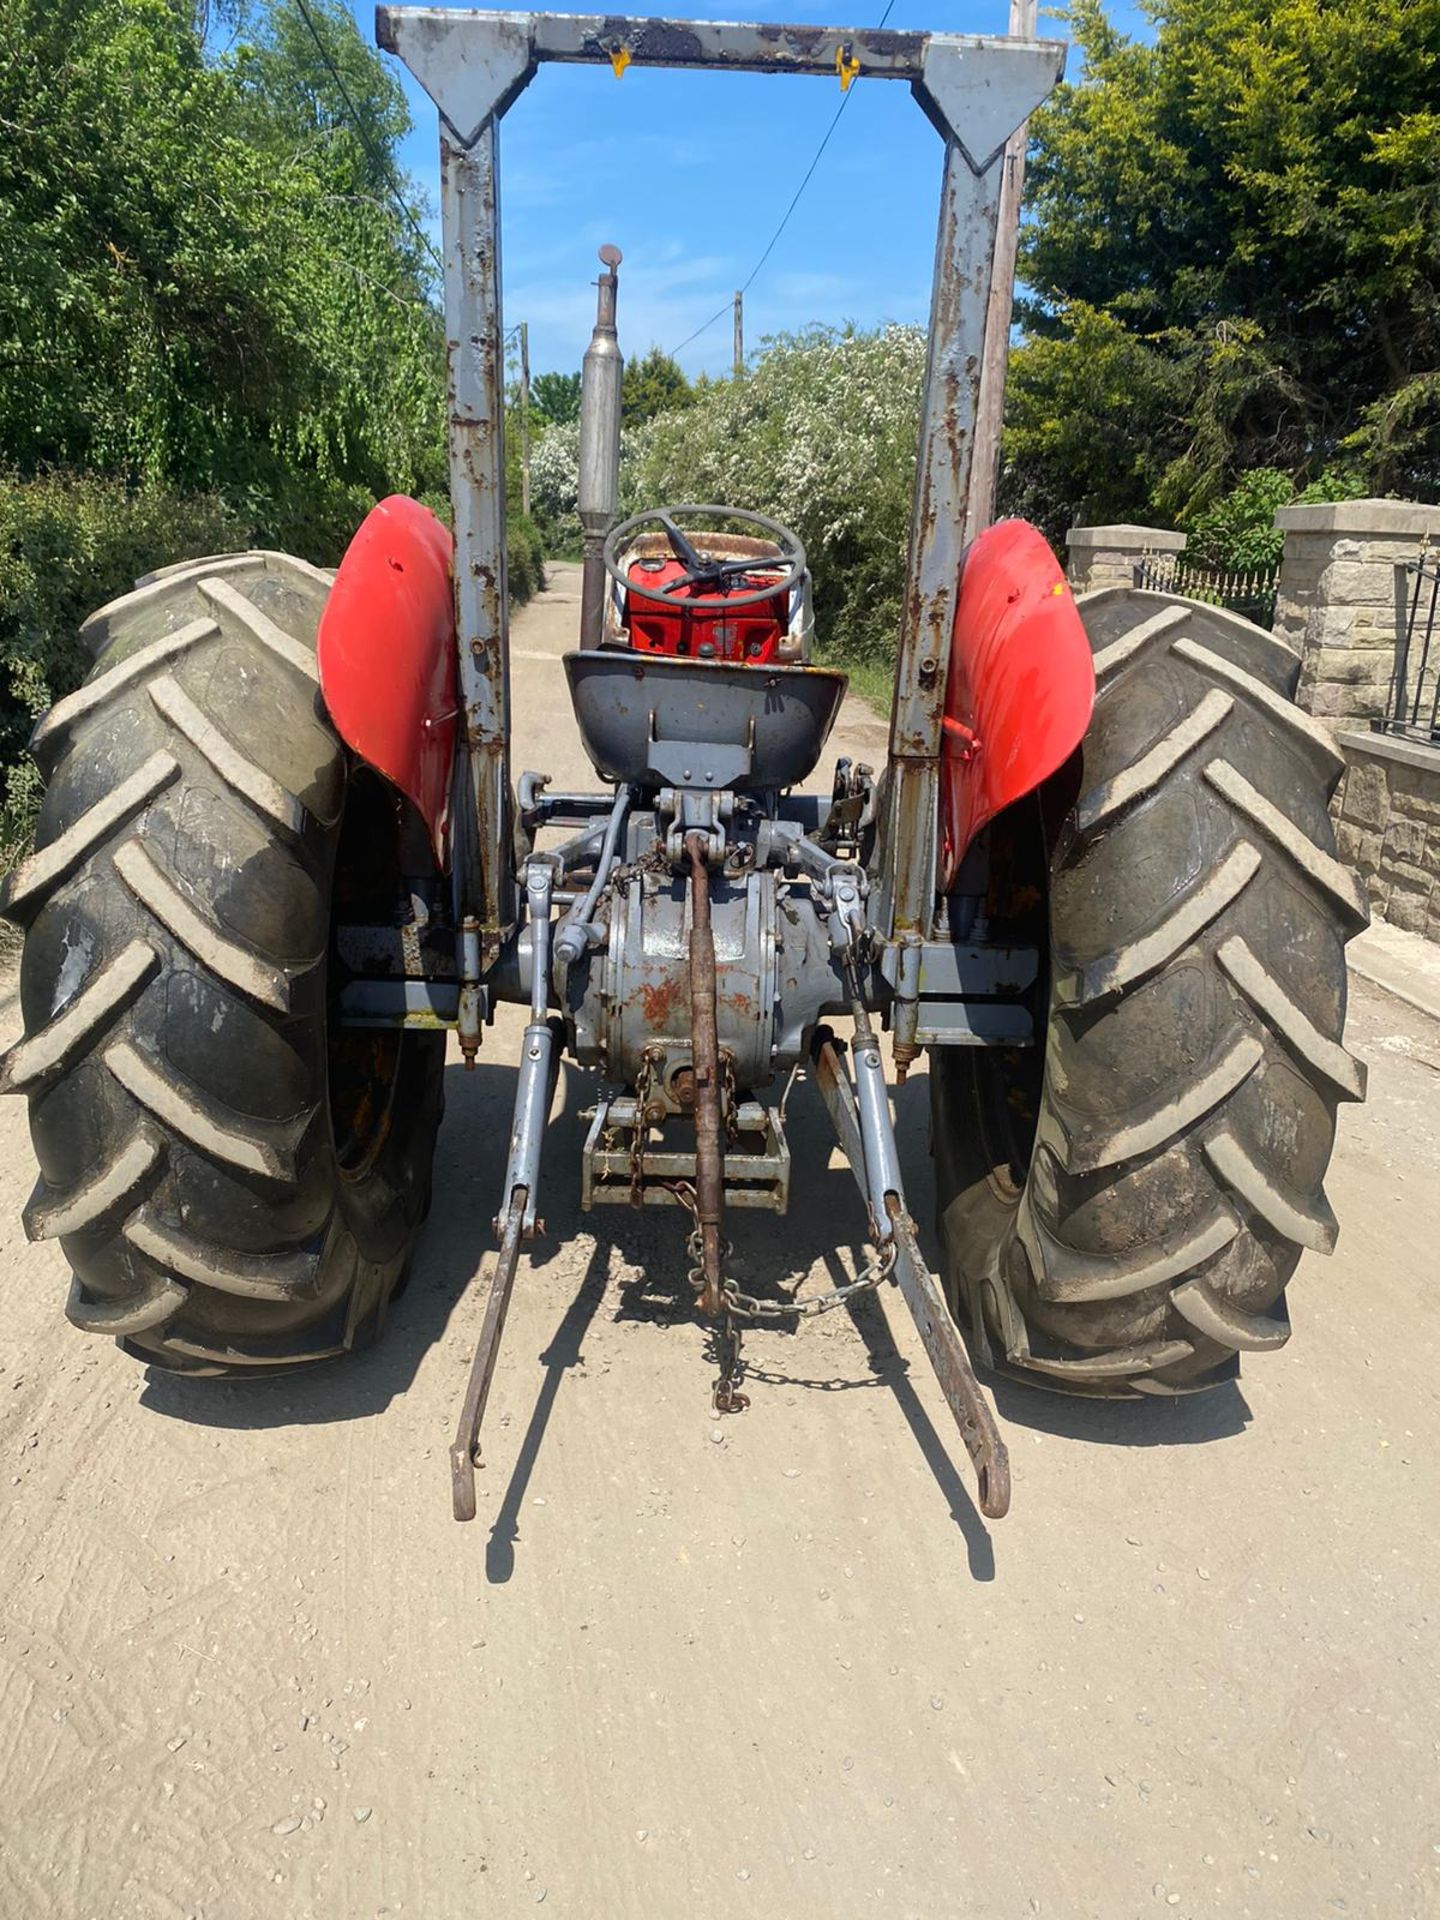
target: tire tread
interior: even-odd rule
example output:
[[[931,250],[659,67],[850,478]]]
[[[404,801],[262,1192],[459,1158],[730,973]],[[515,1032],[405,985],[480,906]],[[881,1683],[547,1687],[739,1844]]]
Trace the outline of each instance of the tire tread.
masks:
[[[952,1296],[982,1354],[1040,1383],[1114,1396],[1187,1392],[1234,1377],[1239,1353],[1275,1350],[1290,1337],[1284,1290],[1302,1251],[1330,1252],[1336,1223],[1318,1176],[1329,1156],[1337,1102],[1364,1098],[1365,1068],[1343,1047],[1344,944],[1367,920],[1362,887],[1336,856],[1326,808],[1344,760],[1327,732],[1284,698],[1296,664],[1281,642],[1220,609],[1112,588],[1078,603],[1091,632],[1099,692],[1076,803],[1054,846],[1051,874],[1083,874],[1062,897],[1075,923],[1052,924],[1051,1032],[1035,1144],[1020,1188],[996,1182],[984,1149],[953,1144],[969,1110],[962,1064],[942,1050],[931,1061],[937,1137],[945,1130],[940,1201]],[[1189,875],[1172,895],[1130,885],[1128,859],[1179,848],[1189,820],[1199,836],[1178,861]],[[1269,1163],[1274,1138],[1304,1143],[1282,1170]],[[1009,1070],[976,1059],[970,1075]]]

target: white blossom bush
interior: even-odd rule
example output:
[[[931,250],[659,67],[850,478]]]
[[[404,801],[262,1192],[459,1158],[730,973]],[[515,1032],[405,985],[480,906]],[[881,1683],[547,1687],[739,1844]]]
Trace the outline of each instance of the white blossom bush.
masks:
[[[549,551],[555,553],[575,552],[582,542],[578,512],[579,421],[548,425],[531,447],[531,513],[543,529]],[[636,471],[648,450],[654,423],[622,429],[619,486],[622,516],[638,510],[646,502],[636,496]]]
[[[532,516],[541,525],[551,552],[572,550],[579,546],[581,533],[577,510],[579,422],[550,423],[532,443],[530,457],[530,495]]]
[[[626,511],[663,501],[711,500],[759,511],[793,526],[806,548],[814,579],[817,641],[828,656],[874,666],[894,660],[908,540],[926,344],[921,329],[892,325],[871,333],[817,329],[771,340],[745,379],[703,387],[691,409],[662,415],[650,424],[648,444],[635,447],[621,486]]]

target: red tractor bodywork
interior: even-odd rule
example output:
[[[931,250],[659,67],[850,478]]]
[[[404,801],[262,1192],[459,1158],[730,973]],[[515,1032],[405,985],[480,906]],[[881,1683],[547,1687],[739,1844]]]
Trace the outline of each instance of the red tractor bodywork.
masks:
[[[708,657],[723,661],[765,665],[774,661],[788,628],[788,592],[780,591],[772,599],[752,603],[732,612],[698,585],[667,598],[645,594],[646,584],[657,589],[684,575],[684,564],[674,557],[638,561],[629,570],[631,585],[627,595],[626,624],[630,646],[637,652],[664,654],[677,657]],[[742,579],[747,590],[764,582],[765,568],[757,566],[756,577]]]
[[[318,628],[317,651],[323,696],[338,733],[363,759],[387,776],[412,802],[423,817],[439,864],[445,865],[450,793],[459,707],[451,535],[433,513],[410,498],[394,495],[380,502],[365,519],[344,555]]]
[[[1094,704],[1094,678],[1089,645],[1060,563],[1037,529],[1012,519],[990,527],[973,542],[964,561],[947,684],[940,779],[940,891],[949,890],[966,848],[991,818],[1053,775],[1081,742]],[[320,624],[317,644],[322,688],[333,721],[348,745],[394,782],[418,808],[443,863],[458,715],[451,536],[434,515],[411,499],[393,495],[371,511],[346,552]],[[729,613],[713,600],[692,609],[685,598],[648,597],[632,586],[627,607],[628,642],[637,652],[696,658],[708,642],[718,662],[773,663],[787,630],[784,595]],[[645,576],[660,585],[684,570],[668,557]]]
[[[1009,519],[989,527],[967,549],[954,625],[944,714],[940,782],[940,892],[949,891],[964,853],[977,833],[1002,809],[1042,785],[1079,746],[1091,717],[1095,688],[1091,649],[1060,563],[1041,534],[1027,522]]]

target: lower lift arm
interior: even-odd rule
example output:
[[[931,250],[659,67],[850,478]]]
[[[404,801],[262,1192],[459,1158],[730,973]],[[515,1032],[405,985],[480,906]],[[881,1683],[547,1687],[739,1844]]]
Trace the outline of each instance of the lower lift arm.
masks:
[[[479,1431],[488,1399],[523,1240],[536,1233],[535,1208],[543,1135],[552,1101],[559,1061],[555,1033],[547,1018],[553,864],[548,858],[532,858],[526,866],[526,891],[532,950],[530,1021],[525,1029],[501,1211],[495,1222],[501,1245],[492,1274],[484,1319],[450,1456],[455,1519],[472,1520],[476,1513],[475,1469],[479,1454]]]
[[[872,1236],[881,1252],[894,1247],[893,1272],[977,1473],[980,1510],[989,1518],[1003,1517],[1011,1503],[1008,1452],[999,1434],[991,1408],[971,1368],[965,1346],[934,1277],[921,1254],[906,1207],[879,1046],[860,992],[857,947],[865,926],[857,880],[837,871],[832,881],[831,937],[849,992],[855,1024],[854,1055],[856,1081],[853,1087],[832,1035],[823,1028],[815,1035],[814,1056],[818,1083],[870,1216]]]

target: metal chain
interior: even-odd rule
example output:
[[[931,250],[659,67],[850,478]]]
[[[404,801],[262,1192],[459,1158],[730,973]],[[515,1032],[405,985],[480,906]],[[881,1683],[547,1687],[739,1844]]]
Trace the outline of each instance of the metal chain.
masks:
[[[823,1294],[783,1301],[763,1300],[743,1292],[729,1279],[722,1284],[722,1296],[729,1310],[757,1321],[778,1322],[816,1317],[835,1310],[860,1293],[874,1290],[891,1274],[897,1252],[893,1243],[888,1243],[873,1256],[862,1274],[854,1281]]]
[[[741,1355],[742,1329],[739,1317],[769,1324],[816,1317],[835,1310],[862,1293],[874,1290],[892,1274],[898,1252],[893,1240],[878,1249],[857,1279],[820,1295],[782,1301],[762,1300],[740,1290],[733,1280],[722,1280],[721,1295],[725,1309],[716,1331],[721,1367],[713,1389],[712,1402],[716,1413],[742,1412],[749,1404],[748,1397],[738,1389],[744,1372]],[[687,1239],[687,1249],[692,1265],[687,1276],[691,1287],[698,1295],[703,1285],[701,1234],[697,1226]],[[666,1183],[679,1202],[695,1214],[695,1197],[686,1182]],[[722,1242],[722,1261],[729,1258],[733,1246],[728,1241]]]
[[[728,1305],[717,1330],[720,1370],[712,1392],[712,1406],[717,1413],[742,1413],[749,1405],[749,1397],[738,1389],[744,1372],[741,1354],[741,1329]]]
[[[631,1131],[630,1154],[630,1204],[635,1207],[643,1206],[643,1192],[645,1149],[648,1127],[645,1115],[654,1081],[654,1063],[649,1047],[643,1053],[634,1091],[634,1117]]]
[[[738,1099],[735,1080],[734,1059],[729,1049],[721,1049],[722,1100],[727,1147],[734,1147],[738,1138]]]

